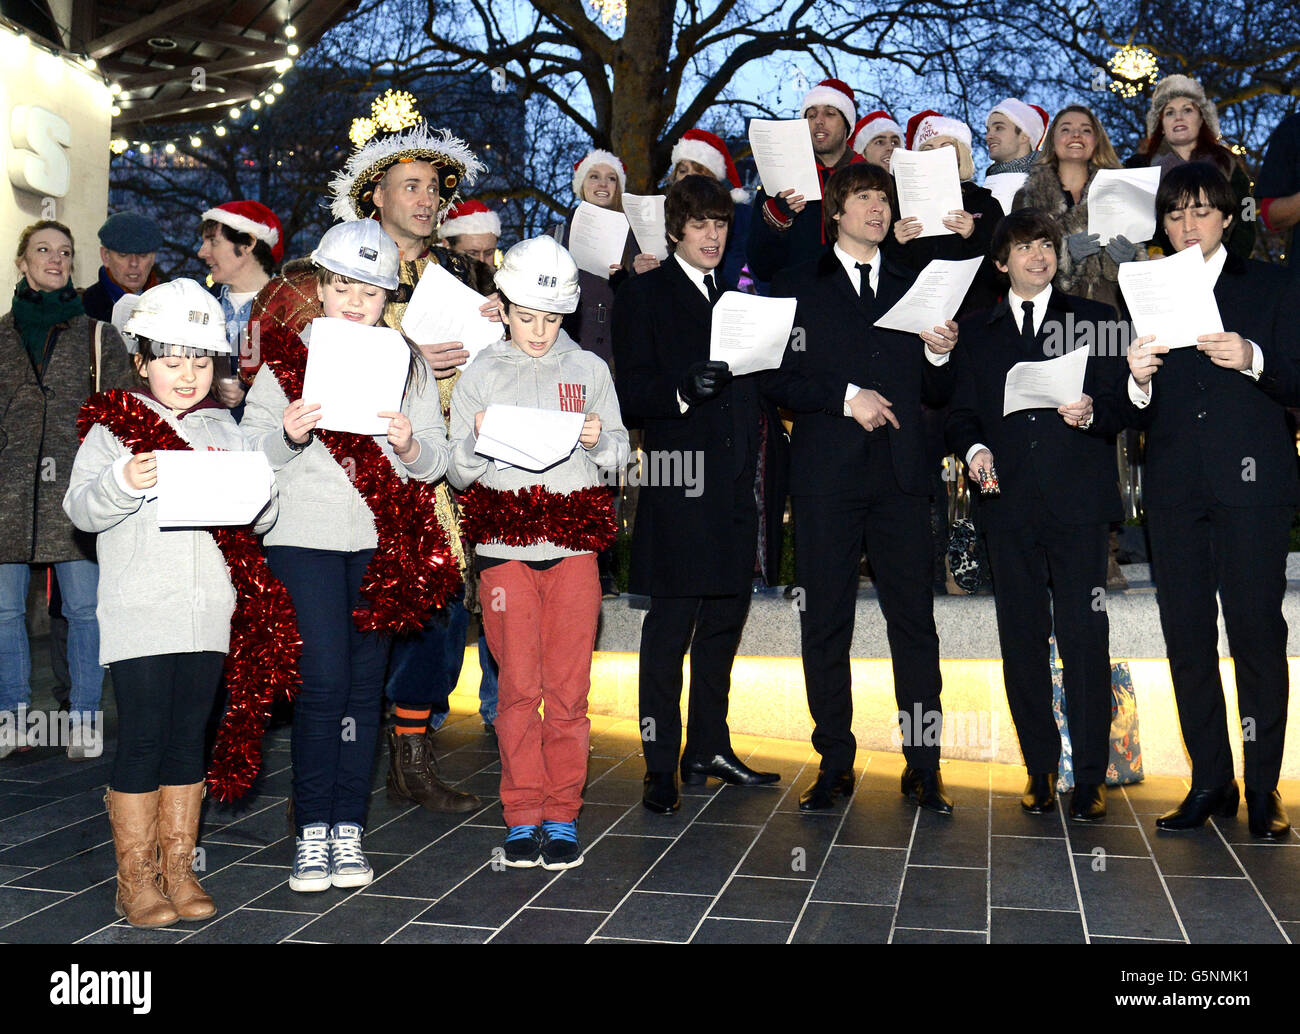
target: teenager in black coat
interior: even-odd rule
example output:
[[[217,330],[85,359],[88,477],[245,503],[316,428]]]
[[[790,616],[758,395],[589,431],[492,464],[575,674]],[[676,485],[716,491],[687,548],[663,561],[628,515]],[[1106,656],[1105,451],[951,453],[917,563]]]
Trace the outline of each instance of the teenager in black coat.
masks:
[[[1234,256],[1222,244],[1237,211],[1229,182],[1209,163],[1189,162],[1167,172],[1156,195],[1157,217],[1176,252],[1195,247],[1204,255],[1225,332],[1199,336],[1197,346],[1171,349],[1153,337],[1140,338],[1130,350],[1128,392],[1137,425],[1146,429],[1146,504],[1153,573],[1184,741],[1192,761],[1192,789],[1179,807],[1157,819],[1158,828],[1176,830],[1200,827],[1210,815],[1235,816],[1239,803],[1219,669],[1216,591],[1220,597],[1236,677],[1244,756],[1244,778],[1250,833],[1259,838],[1288,839],[1289,822],[1276,789],[1283,755],[1288,696],[1287,627],[1282,614],[1290,526],[1300,494],[1294,441],[1285,420],[1285,407],[1300,405],[1300,345],[1295,328],[1300,292],[1286,270]]]
[[[639,674],[640,711],[647,770],[644,803],[653,812],[673,812],[680,806],[675,778],[681,741],[680,705],[683,657],[690,646],[691,680],[686,746],[680,764],[683,780],[698,784],[711,775],[741,786],[778,781],[778,774],[750,771],[732,752],[726,720],[731,668],[750,602],[761,525],[754,490],[761,460],[767,475],[783,470],[785,440],[774,406],[762,398],[757,373],[733,378],[725,363],[709,361],[712,303],[731,286],[718,278],[734,207],[727,188],[710,176],[687,176],[671,186],[665,202],[665,219],[672,255],[658,267],[625,282],[616,296],[613,313],[614,370],[621,409],[628,421],[644,427],[642,482],[633,534],[630,592],[651,596],[642,631]],[[766,522],[766,551],[779,553],[780,517]]]
[[[1038,210],[1020,209],[1001,220],[993,237],[991,254],[997,269],[1009,278],[1009,293],[994,307],[971,315],[961,323],[962,346],[955,354],[956,390],[946,423],[947,446],[964,460],[974,483],[996,463],[1000,494],[975,494],[975,519],[986,537],[992,571],[1005,688],[1029,778],[1021,803],[1026,812],[1041,814],[1054,811],[1061,742],[1053,713],[1048,639],[1055,633],[1065,673],[1065,700],[1077,779],[1069,816],[1078,821],[1099,821],[1106,816],[1105,786],[1111,718],[1111,677],[1105,595],[1109,523],[1124,517],[1117,484],[1114,437],[1128,414],[1118,401],[1127,374],[1117,314],[1109,306],[1064,294],[1052,286],[1062,239],[1053,219]],[[1006,378],[1016,364],[1048,361],[1079,348],[1089,352],[1080,396],[1054,408],[1034,408],[1003,415]]]
[[[868,545],[889,639],[906,765],[901,790],[921,806],[947,815],[953,809],[939,774],[940,668],[930,583],[929,501],[920,404],[943,405],[952,389],[948,355],[957,339],[954,322],[922,335],[880,329],[872,325],[906,292],[914,277],[882,256],[878,247],[889,230],[893,185],[888,172],[863,162],[840,171],[828,183],[824,204],[826,233],[833,246],[823,257],[782,273],[773,283],[773,294],[798,299],[795,324],[800,333],[787,350],[780,370],[766,376],[766,388],[780,404],[795,412],[791,469],[804,674],[814,724],[813,745],[822,758],[818,778],[800,797],[801,810],[822,809],[853,792],[856,743],[853,733],[850,652],[863,544]]]

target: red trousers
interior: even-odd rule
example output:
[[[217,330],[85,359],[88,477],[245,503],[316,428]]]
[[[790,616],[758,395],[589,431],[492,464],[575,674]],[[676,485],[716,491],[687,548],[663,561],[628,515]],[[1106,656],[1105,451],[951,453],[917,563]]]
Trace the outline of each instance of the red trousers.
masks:
[[[498,715],[495,724],[501,760],[501,796],[506,826],[541,824],[542,820],[575,821],[580,810],[587,769],[590,722],[586,717],[591,665],[602,595],[594,552],[566,558],[547,570],[536,570],[517,560],[495,565],[481,572],[482,619],[488,644],[499,665]]]

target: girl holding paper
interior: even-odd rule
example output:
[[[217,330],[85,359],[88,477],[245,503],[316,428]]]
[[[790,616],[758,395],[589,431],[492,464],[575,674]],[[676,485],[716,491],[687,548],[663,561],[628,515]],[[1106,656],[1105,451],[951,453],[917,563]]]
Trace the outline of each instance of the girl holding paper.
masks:
[[[78,529],[98,534],[100,662],[111,668],[119,718],[118,743],[106,799],[118,864],[116,911],[135,927],[155,927],[212,916],[217,908],[193,876],[192,867],[204,787],[204,736],[228,652],[239,643],[239,628],[232,636],[232,614],[248,582],[231,583],[236,561],[269,576],[254,539],[246,530],[223,529],[219,539],[208,531],[158,528],[156,449],[245,450],[246,444],[230,412],[209,397],[215,362],[225,362],[231,353],[220,303],[195,281],[183,279],[153,287],[141,296],[124,330],[138,341],[134,362],[142,382],[133,392],[111,391],[89,398],[78,422],[83,437],[62,506]],[[271,624],[275,616],[246,597],[239,601],[242,621]],[[292,621],[271,644],[283,652],[281,676],[291,667]],[[253,529],[262,533],[274,523],[278,507],[273,490]]]
[[[1071,105],[1058,112],[1048,130],[1045,146],[1029,171],[1028,179],[1013,201],[1013,209],[1032,207],[1054,217],[1063,237],[1055,286],[1068,294],[1102,302],[1122,312],[1118,282],[1118,267],[1122,262],[1147,259],[1146,249],[1119,236],[1106,243],[1088,232],[1088,191],[1098,169],[1117,169],[1122,167],[1105,131],[1093,113],[1083,105]]]
[[[391,635],[417,630],[460,584],[457,568],[437,519],[431,486],[446,473],[447,443],[436,381],[413,345],[400,411],[378,413],[389,421],[386,436],[316,430],[321,406],[301,396],[307,353],[304,341],[280,324],[263,325],[260,368],[249,392],[242,427],[252,444],[266,453],[277,473],[282,494],[281,516],[266,539],[269,564],[291,593],[302,640],[302,685],[294,709],[292,806],[297,839],[290,889],[302,892],[367,885],[374,873],[361,848]],[[377,221],[359,218],[330,228],[311,257],[318,267],[317,290],[326,317],[368,326],[380,325],[387,302],[398,287],[399,248]]]
[[[503,857],[505,866],[566,869],[583,863],[576,827],[586,775],[590,723],[587,714],[590,668],[601,602],[596,554],[613,542],[617,530],[606,472],[621,472],[630,447],[611,376],[605,364],[582,350],[561,328],[562,318],[578,306],[578,270],[570,255],[549,236],[515,244],[496,273],[510,340],[490,346],[465,372],[453,391],[449,479],[462,495],[462,531],[475,543],[487,639],[500,667],[497,733],[501,762],[501,796],[507,832]],[[568,455],[539,472],[497,463],[475,450],[489,403],[586,414]]]

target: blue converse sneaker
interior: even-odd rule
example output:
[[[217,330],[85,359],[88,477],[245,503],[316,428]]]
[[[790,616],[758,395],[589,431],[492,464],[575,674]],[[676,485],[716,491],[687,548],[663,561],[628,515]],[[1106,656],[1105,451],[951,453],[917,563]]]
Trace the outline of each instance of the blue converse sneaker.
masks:
[[[299,892],[319,892],[327,889],[332,885],[328,845],[328,827],[325,822],[308,824],[296,839],[295,857],[289,881],[290,889]]]
[[[561,870],[580,866],[584,860],[577,836],[576,822],[543,821],[542,826],[543,841],[541,866],[548,870]]]
[[[542,833],[537,825],[517,825],[509,828],[504,847],[503,864],[508,867],[522,868],[535,867],[542,862]]]
[[[354,888],[370,884],[374,876],[373,869],[361,849],[362,827],[354,823],[337,823],[330,832],[328,843],[332,885],[337,888]]]

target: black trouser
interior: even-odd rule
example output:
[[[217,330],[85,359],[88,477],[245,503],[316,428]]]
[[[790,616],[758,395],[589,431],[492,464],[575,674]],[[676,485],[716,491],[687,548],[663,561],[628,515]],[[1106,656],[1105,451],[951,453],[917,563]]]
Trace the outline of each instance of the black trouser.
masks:
[[[811,743],[828,771],[843,771],[853,767],[857,744],[851,729],[853,708],[850,655],[856,608],[860,561],[864,546],[868,550],[891,651],[895,695],[903,720],[903,754],[914,767],[938,768],[938,738],[919,734],[941,722],[939,648],[933,615],[928,497],[904,494],[896,479],[887,435],[879,432],[872,442],[863,476],[840,494],[794,497],[797,582],[804,591],[801,614],[801,650],[809,707],[815,726]],[[922,720],[916,721],[918,703]]]
[[[1109,732],[1111,721],[1111,686],[1107,612],[1104,607],[1109,535],[1109,524],[1062,525],[1041,505],[1035,505],[1021,527],[985,531],[993,577],[1005,689],[1026,767],[1032,775],[1058,772],[1061,742],[1053,714],[1049,638],[1054,633],[1063,668],[1064,697],[1076,783],[1103,784],[1109,759]]]
[[[1235,508],[1222,506],[1203,490],[1196,499],[1175,509],[1147,508],[1152,568],[1184,742],[1191,758],[1193,787],[1204,790],[1225,784],[1234,774],[1219,665],[1216,590],[1220,596],[1235,673],[1243,735],[1245,785],[1265,794],[1276,788],[1282,763],[1288,699],[1287,626],[1282,614],[1289,533],[1294,508],[1289,506]]]
[[[732,666],[750,604],[759,520],[753,492],[754,470],[752,464],[735,480],[734,541],[738,544],[734,580],[736,591],[728,596],[652,597],[642,628],[639,663],[639,708],[647,772],[666,773],[676,769],[682,736],[680,713],[683,660],[689,645],[691,660],[685,758],[706,760],[730,749],[730,736],[726,721]]]
[[[204,779],[204,738],[207,718],[220,684],[225,658],[223,653],[207,651],[149,656],[116,661],[109,665],[118,713],[118,740],[111,780],[112,790],[124,793],[149,793],[164,785],[191,785]]]

